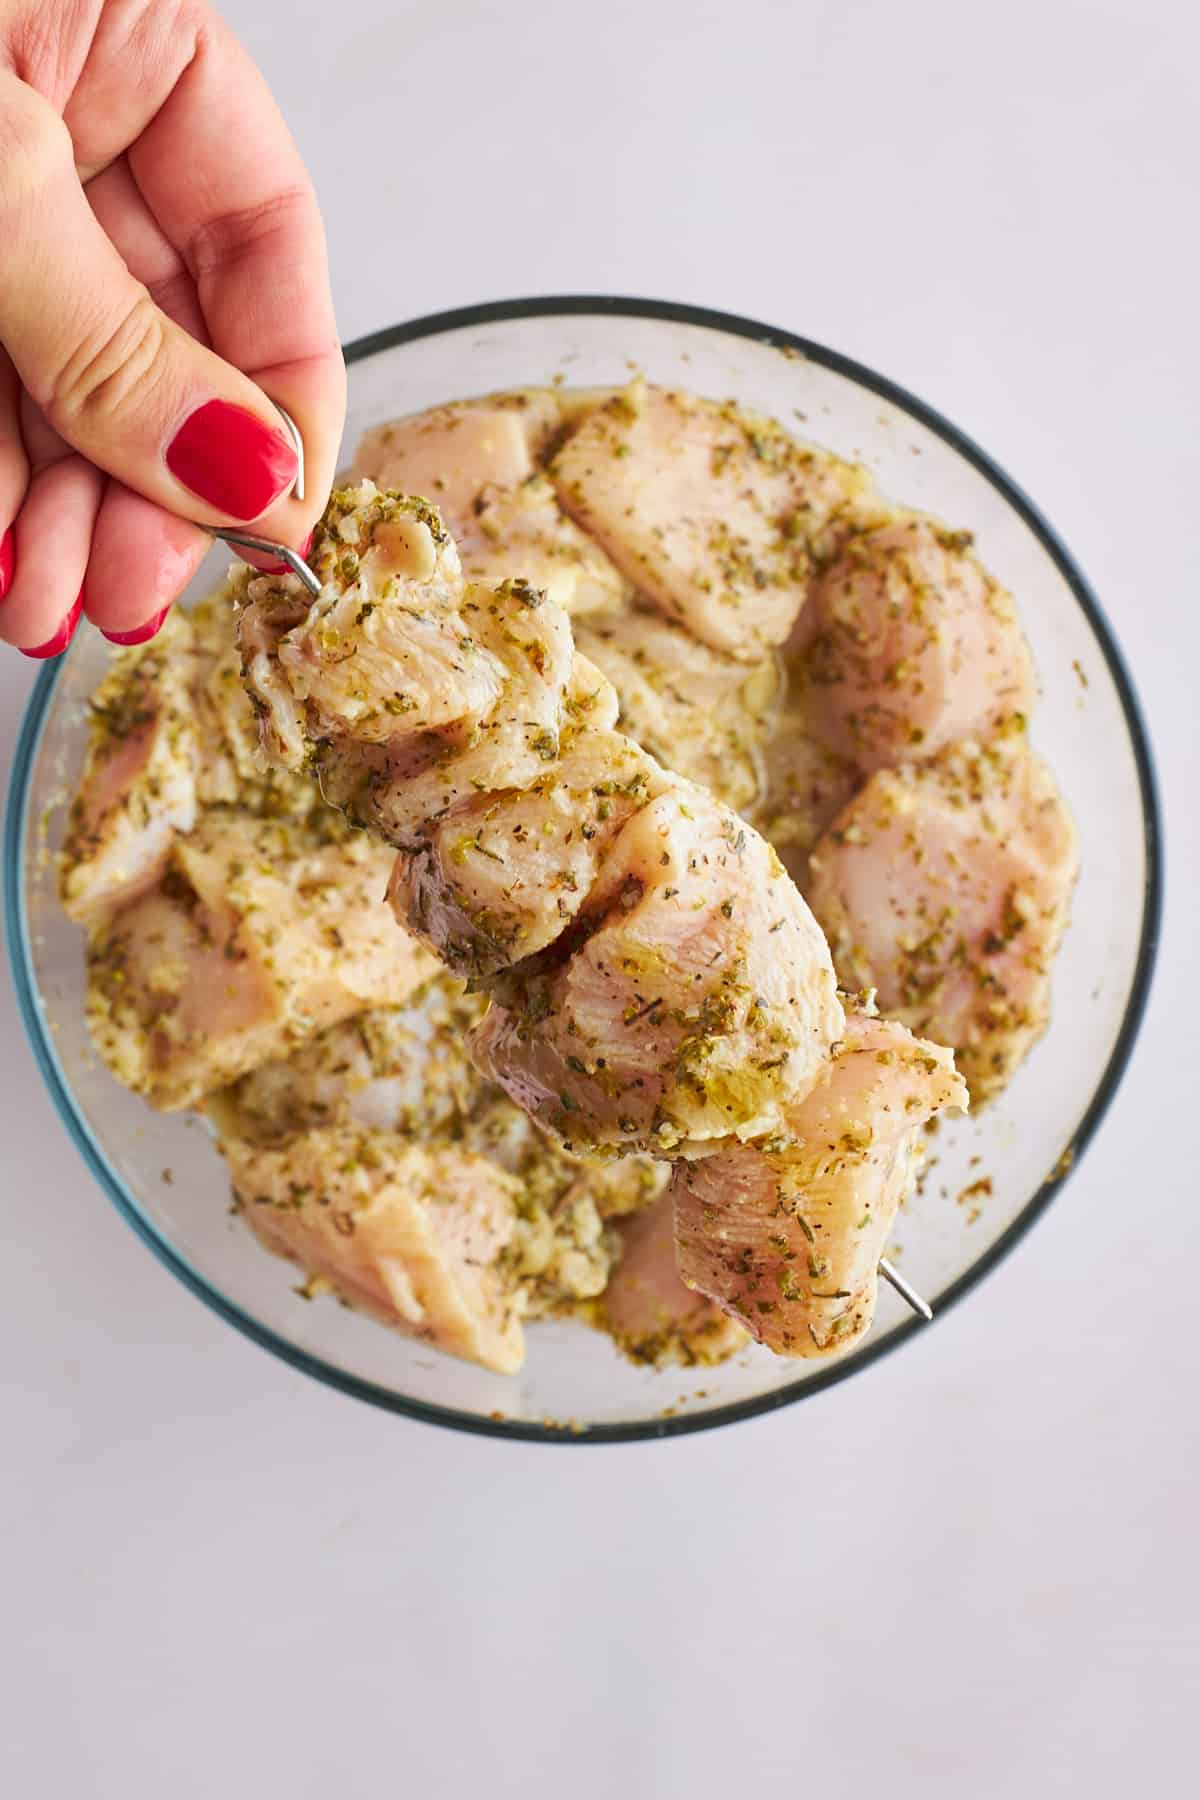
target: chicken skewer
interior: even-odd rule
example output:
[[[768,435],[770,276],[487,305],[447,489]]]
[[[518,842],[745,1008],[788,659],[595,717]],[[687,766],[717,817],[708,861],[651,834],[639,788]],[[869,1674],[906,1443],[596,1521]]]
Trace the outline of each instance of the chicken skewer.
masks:
[[[442,959],[492,996],[474,1047],[479,1064],[529,1113],[570,1145],[681,1157],[675,1178],[681,1197],[740,1154],[784,1160],[806,1096],[841,1079],[830,1056],[847,1031],[824,938],[767,844],[710,795],[670,774],[616,730],[612,687],[575,649],[562,611],[519,581],[490,589],[463,584],[455,549],[433,507],[363,486],[337,494],[315,541],[315,604],[289,578],[248,578],[238,612],[244,671],[271,760],[316,774],[332,800],[399,850],[390,892],[395,910]],[[774,1348],[809,1355],[843,1347],[870,1324],[878,1252],[904,1191],[913,1134],[931,1113],[962,1098],[951,1064],[939,1082],[903,1100],[902,1133],[886,1170],[872,1168],[881,1203],[862,1217],[855,1287],[824,1295],[785,1271],[782,1305],[759,1298],[744,1308],[737,1259],[701,1255],[684,1274]],[[853,1302],[840,1330],[791,1329],[814,1299]],[[865,1172],[843,1155],[832,1178],[855,1185]],[[878,1237],[866,1273],[861,1251]]]

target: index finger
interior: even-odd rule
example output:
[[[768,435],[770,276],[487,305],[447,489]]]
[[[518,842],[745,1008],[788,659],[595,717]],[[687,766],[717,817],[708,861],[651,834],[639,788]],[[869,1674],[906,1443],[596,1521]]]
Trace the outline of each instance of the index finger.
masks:
[[[255,529],[299,545],[322,509],[334,476],[345,409],[345,375],[331,296],[324,231],[314,190],[302,160],[262,76],[224,23],[206,13],[197,31],[195,53],[169,94],[128,150],[128,164],[155,219],[191,271],[213,349],[287,409],[299,428],[305,448],[305,499],[278,501]],[[102,81],[103,44],[98,40],[91,61]],[[72,108],[86,103],[86,75],[72,101]]]

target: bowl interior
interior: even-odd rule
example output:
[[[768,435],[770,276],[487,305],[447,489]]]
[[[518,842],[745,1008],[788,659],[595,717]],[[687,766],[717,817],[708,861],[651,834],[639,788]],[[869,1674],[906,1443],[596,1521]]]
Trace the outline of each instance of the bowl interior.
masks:
[[[560,378],[573,385],[617,384],[632,371],[769,412],[801,436],[869,465],[886,493],[975,532],[983,561],[1015,594],[1042,680],[1033,741],[1054,767],[1081,829],[1083,865],[1071,928],[1055,970],[1053,1024],[1003,1098],[980,1118],[942,1128],[922,1190],[902,1212],[889,1253],[937,1309],[962,1292],[1029,1222],[1070,1166],[1111,1094],[1135,1030],[1152,950],[1157,890],[1154,806],[1146,749],[1118,659],[1079,575],[1032,510],[971,445],[909,398],[811,345],[802,350],[739,321],[631,303],[532,303],[454,314],[365,341],[351,350],[346,451],[368,425],[451,398]],[[92,1051],[84,1023],[82,936],[57,910],[52,857],[84,742],[86,701],[110,654],[97,633],[82,632],[66,658],[44,671],[35,691],[16,763],[6,880],[14,968],[32,1039],[60,1108],[98,1179],[170,1266],[237,1324],[313,1373],[396,1408],[482,1431],[573,1438],[655,1434],[715,1423],[807,1394],[863,1365],[919,1326],[886,1287],[867,1344],[836,1365],[794,1365],[754,1349],[715,1369],[651,1371],[624,1362],[606,1338],[569,1323],[531,1327],[526,1368],[516,1379],[494,1376],[391,1334],[332,1302],[298,1297],[299,1272],[263,1251],[228,1209],[228,1180],[202,1121],[158,1115],[114,1082]],[[193,598],[210,588],[229,555],[218,547],[193,584]],[[94,1190],[82,1180],[75,1204],[93,1204]]]

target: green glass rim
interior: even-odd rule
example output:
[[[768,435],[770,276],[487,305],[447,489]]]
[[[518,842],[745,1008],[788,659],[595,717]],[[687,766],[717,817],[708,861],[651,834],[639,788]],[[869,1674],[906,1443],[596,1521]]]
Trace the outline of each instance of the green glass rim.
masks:
[[[606,295],[568,295],[501,300],[434,313],[355,339],[344,348],[348,365],[415,340],[495,322],[568,315],[659,320],[709,329],[797,353],[887,400],[949,444],[995,488],[1029,528],[1070,588],[1097,642],[1119,698],[1137,771],[1145,844],[1146,871],[1137,957],[1127,1005],[1106,1068],[1058,1163],[1011,1224],[979,1259],[935,1298],[935,1323],[990,1273],[1027,1233],[1075,1169],[1109,1108],[1129,1062],[1143,1020],[1156,961],[1161,925],[1163,882],[1162,824],[1153,755],[1136,690],[1104,612],[1088,580],[1047,519],[1014,480],[964,432],[909,391],[852,359],[802,336],[745,317],[683,303]],[[343,1392],[395,1414],[484,1436],[541,1443],[591,1444],[663,1439],[716,1428],[794,1404],[868,1368],[931,1325],[913,1318],[851,1358],[768,1393],[692,1415],[575,1427],[486,1417],[405,1397],[303,1351],[228,1300],[164,1238],[111,1168],[71,1090],[54,1046],[34,980],[23,876],[30,779],[62,664],[44,664],[27,703],[10,778],[5,825],[3,885],[7,947],[22,1020],[45,1084],[87,1167],[126,1221],[171,1272],[225,1321],[296,1369]]]

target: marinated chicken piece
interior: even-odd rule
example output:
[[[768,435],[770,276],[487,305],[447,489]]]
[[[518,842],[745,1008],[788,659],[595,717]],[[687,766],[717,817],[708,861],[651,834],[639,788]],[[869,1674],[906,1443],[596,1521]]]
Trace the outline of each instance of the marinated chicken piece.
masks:
[[[266,1247],[298,1263],[311,1277],[303,1290],[309,1298],[325,1284],[352,1305],[411,1336],[502,1374],[516,1373],[523,1361],[523,1295],[507,1256],[516,1229],[519,1183],[486,1158],[454,1147],[432,1148],[409,1143],[388,1132],[347,1124],[304,1131],[276,1149],[228,1139],[223,1144],[243,1216]]]
[[[787,675],[788,689],[780,720],[764,745],[765,797],[748,815],[773,847],[802,893],[807,893],[810,854],[820,838],[862,784],[862,778],[853,765],[837,755],[816,732],[812,722],[807,684],[792,664]]]
[[[660,1367],[671,1364],[710,1365],[724,1360],[749,1342],[746,1330],[710,1299],[685,1285],[679,1273],[676,1254],[673,1197],[667,1191],[654,1205],[620,1222],[622,1252],[604,1293],[603,1312],[604,1324],[619,1346],[632,1360]]]
[[[470,580],[495,586],[508,579],[519,579],[540,590],[572,617],[610,612],[627,604],[633,591],[603,551],[567,517],[558,504],[552,484],[540,473],[513,490],[485,489],[476,500],[472,520],[457,534],[464,575]]]
[[[472,401],[451,403],[368,430],[358,447],[349,479],[356,483],[368,478],[381,488],[424,497],[437,506],[457,539],[472,537],[478,503],[489,491],[517,489],[536,473],[536,461],[559,426],[560,410],[556,396],[548,390],[529,389]],[[505,573],[532,580],[530,569],[518,568]]]
[[[646,1148],[668,1156],[682,1146],[776,1130],[785,1104],[812,1084],[843,1019],[823,940],[807,908],[766,842],[701,790],[682,784],[640,809],[616,837],[588,903],[587,929],[568,956],[522,966],[494,989],[493,1004],[475,1039],[482,1067],[526,1111],[571,1144]]]
[[[114,1076],[165,1111],[184,1107],[309,1034],[368,1005],[403,999],[434,967],[427,956],[399,926],[382,900],[391,855],[360,835],[330,837],[309,828],[213,810],[173,846],[161,885],[127,905],[89,943],[88,1019],[93,1038]]]
[[[781,668],[773,653],[752,663],[740,662],[701,643],[679,626],[641,607],[579,622],[574,629],[576,646],[612,681],[620,700],[619,726],[669,769],[707,789],[733,809],[748,814],[765,792],[763,753],[782,690]]]
[[[325,586],[320,599],[311,603],[294,577],[252,577],[238,625],[244,672],[271,761],[295,771],[308,765],[312,742],[332,741],[374,746],[458,725],[469,734],[502,698],[510,667],[471,635],[480,617],[463,618],[464,587],[457,551],[434,509],[422,502],[380,494],[367,484],[335,496],[309,558]],[[533,667],[523,640],[519,647],[523,665]],[[509,610],[534,610],[524,597]]]
[[[122,652],[90,701],[89,737],[84,770],[71,808],[59,866],[61,903],[72,920],[100,925],[117,907],[152,888],[161,876],[176,835],[190,831],[196,819],[196,746],[187,683],[191,628],[185,615],[172,611],[155,641],[144,648]]]
[[[562,507],[600,544],[627,579],[665,613],[710,647],[752,660],[786,639],[803,604],[815,555],[826,554],[868,490],[864,475],[830,455],[799,445],[769,419],[685,393],[658,389],[637,381],[587,416],[555,453],[550,469]]]
[[[842,1023],[826,946],[809,913],[767,845],[729,811],[611,736],[606,694],[585,707],[579,690],[596,680],[583,657],[571,663],[570,627],[560,609],[513,582],[487,591],[457,581],[453,546],[430,507],[377,493],[368,484],[336,495],[312,558],[327,587],[310,607],[290,579],[249,581],[239,618],[248,679],[262,710],[265,744],[285,765],[320,767],[384,747],[367,783],[372,819],[404,853],[391,892],[415,931],[473,980],[504,981],[503,1004],[484,1021],[476,1045],[487,1069],[525,1109],[572,1143],[672,1151],[681,1141],[771,1130],[781,1106],[809,1085]],[[555,843],[550,907],[513,887],[519,849],[512,793],[532,796],[522,831]],[[601,748],[608,781],[622,758],[634,771],[617,792],[588,795],[576,769],[590,732],[610,735]],[[443,647],[467,640],[458,657],[400,666],[412,619],[421,619]],[[591,870],[588,831],[607,821],[595,798],[632,808]],[[577,861],[560,806],[574,794],[579,801]],[[480,792],[469,813],[445,819],[471,787]],[[520,872],[542,885],[545,862],[528,858]],[[465,717],[452,721],[459,692]]]
[[[953,745],[932,763],[876,773],[813,852],[809,898],[827,933],[843,984],[877,988],[880,1009],[917,1031],[953,1048],[976,1105],[998,1093],[1049,1021],[1049,969],[1065,928],[1078,865],[1073,822],[1049,771],[1018,734],[987,747]]]
[[[604,1219],[650,1204],[664,1190],[668,1171],[644,1157],[600,1161],[567,1155],[479,1075],[467,1052],[467,1032],[483,1005],[444,975],[426,986],[404,1007],[375,1009],[319,1034],[283,1060],[261,1065],[206,1104],[208,1115],[231,1152],[240,1198],[251,1205],[256,1163],[249,1146],[280,1148],[312,1131],[364,1126],[392,1145],[416,1143],[427,1149],[466,1152],[511,1178],[516,1220],[504,1257],[523,1294],[522,1311],[527,1318],[574,1308],[602,1292],[620,1244]]]
[[[554,944],[586,903],[617,833],[655,793],[666,789],[664,774],[634,744],[616,732],[599,729],[571,734],[557,758],[531,786],[478,795],[432,822],[424,842],[398,856],[389,893],[395,911],[450,968],[474,977],[491,975]],[[410,810],[411,787],[400,781],[376,794],[375,818],[391,841],[397,841],[390,802],[394,794]]]
[[[558,756],[570,706],[590,705],[587,695],[572,695],[574,664],[570,626],[560,609],[543,603],[541,593],[518,582],[507,582],[495,590],[469,584],[463,591],[460,615],[472,641],[503,670],[496,700],[483,715],[431,734],[393,735],[382,771],[373,780],[370,817],[398,847],[419,843],[428,821],[441,819],[457,806],[503,787],[520,789],[540,781]]]
[[[813,584],[809,605],[816,630],[808,658],[813,722],[832,750],[867,773],[902,761],[927,759],[953,740],[990,738],[1013,719],[1028,716],[1037,695],[1031,659],[1010,596],[989,578],[969,550],[970,534],[951,533],[924,519],[904,518],[851,538]]]
[[[912,1037],[901,1025],[849,1011],[843,1039],[810,1095],[789,1110],[778,1137],[677,1164],[673,1184],[679,1268],[684,1281],[718,1303],[760,1341],[779,1354],[813,1358],[845,1351],[868,1331],[875,1307],[878,1267],[897,1209],[915,1183],[925,1121],[946,1107],[966,1105],[966,1089],[948,1050]]]
[[[201,807],[228,805],[266,817],[305,819],[323,806],[320,792],[312,781],[268,765],[261,751],[257,719],[241,676],[241,655],[237,643],[231,586],[229,579],[217,592],[194,607],[188,616],[192,631],[189,686],[195,740],[197,801]]]

